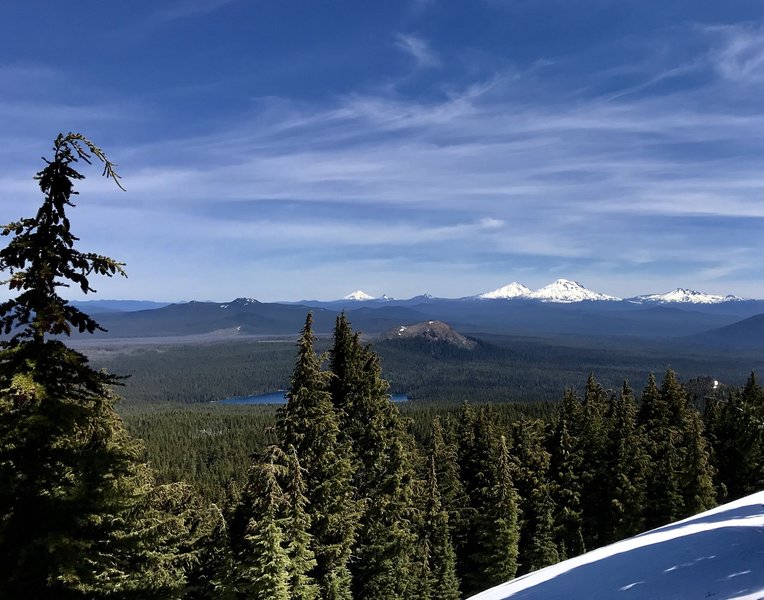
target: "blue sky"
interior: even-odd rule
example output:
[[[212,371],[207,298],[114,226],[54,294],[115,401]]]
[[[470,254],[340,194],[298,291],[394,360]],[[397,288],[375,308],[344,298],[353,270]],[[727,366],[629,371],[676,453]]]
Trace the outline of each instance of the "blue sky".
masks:
[[[372,294],[408,297],[424,292],[452,298],[487,291],[516,280],[535,288],[561,277],[579,280],[589,288],[619,296],[668,291],[676,286],[762,298],[764,291],[764,6],[760,1],[662,0],[384,0],[221,0],[78,2],[27,1],[4,5],[0,33],[0,182],[2,222],[32,214],[40,198],[32,178],[58,131],[82,131],[119,163],[126,194],[88,169],[73,220],[83,248],[125,260],[130,278],[96,283],[101,298],[293,300],[338,298],[358,288]]]

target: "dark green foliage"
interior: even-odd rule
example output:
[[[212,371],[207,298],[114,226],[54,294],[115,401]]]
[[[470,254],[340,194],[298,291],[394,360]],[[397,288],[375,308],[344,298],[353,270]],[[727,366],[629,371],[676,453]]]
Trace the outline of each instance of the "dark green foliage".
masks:
[[[714,474],[711,464],[709,449],[702,434],[702,423],[696,409],[690,406],[686,393],[672,370],[667,370],[660,391],[652,375],[644,393],[639,419],[652,467],[647,474],[646,489],[645,526],[654,527],[714,506],[716,498],[712,482]]]
[[[423,575],[428,579],[427,591],[431,600],[457,600],[461,597],[459,589],[459,581],[456,569],[456,556],[453,546],[451,531],[449,525],[449,515],[442,505],[441,496],[438,485],[438,478],[435,455],[431,453],[426,486],[426,500],[423,512],[423,521],[421,538],[425,564]]]
[[[562,559],[584,553],[582,492],[584,472],[586,462],[580,439],[583,432],[583,411],[580,401],[572,390],[565,390],[561,410],[554,429],[550,449],[550,475],[553,482],[553,496],[556,502],[556,522],[558,543]]]
[[[247,523],[240,552],[238,556],[238,575],[236,579],[236,588],[240,597],[261,600],[289,600],[289,575],[290,560],[284,542],[283,522],[280,517],[287,502],[284,492],[278,482],[278,467],[273,453],[269,453],[264,460],[254,464],[250,472],[248,487],[248,494],[251,504],[251,515]]]
[[[328,390],[327,373],[321,371],[319,360],[313,349],[312,317],[309,313],[299,341],[297,358],[286,405],[279,413],[277,424],[279,443],[283,449],[294,448],[305,471],[306,493],[317,565],[312,574],[319,585],[321,597],[327,600],[345,600],[351,598],[349,560],[355,534],[358,510],[351,483],[352,471],[349,445],[341,440],[338,420]]]
[[[443,428],[440,416],[434,416],[432,423],[432,428],[429,452],[433,459],[438,491],[441,505],[448,515],[448,522],[450,534],[455,547],[463,547],[466,541],[462,536],[468,532],[468,526],[462,522],[466,516],[467,498],[460,476],[460,469],[457,444],[455,438],[455,430],[449,418],[449,427]]]
[[[413,566],[416,547],[415,515],[413,507],[414,463],[410,454],[412,444],[405,431],[396,407],[390,400],[388,383],[382,378],[378,358],[369,347],[362,346],[358,334],[353,332],[343,313],[337,318],[330,358],[332,399],[341,421],[343,435],[352,450],[355,493],[362,510],[359,521],[354,554],[357,558],[352,567],[354,597],[363,597],[395,600],[409,596],[413,589]]]
[[[521,516],[520,523],[520,534],[519,573],[524,573],[559,562],[559,551],[555,543],[554,518],[555,505],[551,495],[551,484],[549,480],[550,454],[545,448],[546,431],[544,423],[539,421],[520,420],[513,426],[512,435],[513,442],[512,455],[514,462],[513,479],[520,498],[519,511]]]
[[[309,575],[316,566],[315,554],[312,549],[313,537],[309,534],[311,522],[307,509],[306,487],[301,466],[295,449],[291,446],[286,456],[287,465],[285,485],[287,504],[284,532],[287,553],[290,561],[289,570],[289,591],[291,600],[314,600],[318,595],[318,587]]]
[[[187,518],[166,514],[154,503],[161,489],[150,493],[153,476],[142,462],[142,447],[128,436],[115,410],[110,387],[117,379],[90,367],[87,358],[53,336],[96,330],[99,324],[59,296],[58,289],[73,283],[83,292],[91,292],[89,276],[123,274],[121,264],[101,255],[77,251],[66,209],[72,207],[73,181],[84,178],[71,165],[79,159],[88,162],[92,154],[104,162],[107,177],[117,177],[102,151],[77,133],[56,138],[53,158],[37,177],[45,198],[36,216],[6,225],[2,234],[14,236],[0,254],[0,268],[11,271],[10,288],[20,294],[0,306],[2,329],[12,337],[2,343],[0,353],[0,556],[0,588],[7,597],[54,598],[103,597],[166,597],[179,593],[185,582],[185,549],[174,544],[168,523]]]
[[[644,447],[644,440],[637,426],[637,409],[633,393],[625,381],[619,395],[612,395],[610,400],[608,438],[605,468],[605,478],[610,484],[608,508],[603,516],[601,543],[609,543],[629,537],[642,531],[644,527],[642,517],[645,501],[645,477],[650,468],[649,459]]]
[[[517,494],[512,481],[510,456],[505,436],[499,437],[499,444],[493,484],[490,490],[482,541],[484,554],[482,572],[489,587],[515,578],[518,567],[519,537]]]
[[[704,419],[708,437],[713,447],[720,486],[729,499],[733,500],[758,490],[764,481],[764,401],[764,391],[757,383],[755,374],[751,373],[742,391],[732,391],[726,399],[712,398],[707,401]]]
[[[649,529],[668,523],[682,515],[683,501],[678,476],[680,466],[679,441],[679,433],[674,425],[670,406],[657,386],[655,378],[651,373],[647,386],[643,392],[638,421],[646,444],[646,448],[652,467],[647,474],[646,487],[645,526]]]

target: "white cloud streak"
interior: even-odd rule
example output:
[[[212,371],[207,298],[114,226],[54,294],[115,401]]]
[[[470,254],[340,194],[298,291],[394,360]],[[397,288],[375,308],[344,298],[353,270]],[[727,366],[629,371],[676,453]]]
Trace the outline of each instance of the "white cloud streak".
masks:
[[[276,98],[261,98],[251,115],[238,115],[233,126],[197,136],[107,149],[122,168],[128,195],[93,177],[84,182],[80,203],[88,207],[83,238],[95,239],[117,212],[120,225],[107,235],[127,249],[138,235],[146,249],[133,257],[141,271],[164,248],[194,248],[200,270],[217,262],[204,254],[225,251],[275,257],[285,253],[352,249],[353,255],[419,256],[417,264],[466,261],[508,281],[526,265],[521,258],[538,258],[537,273],[552,265],[572,265],[577,271],[554,275],[575,277],[589,273],[606,256],[610,275],[623,287],[603,290],[622,296],[635,292],[622,272],[633,269],[662,283],[668,270],[697,286],[719,286],[741,273],[758,269],[764,244],[755,228],[739,228],[741,221],[764,219],[764,176],[760,175],[764,146],[764,111],[738,106],[738,86],[757,85],[764,71],[764,42],[758,27],[704,29],[714,47],[707,52],[709,64],[721,78],[659,94],[647,93],[654,85],[700,69],[697,56],[689,66],[645,74],[645,85],[596,96],[553,95],[541,85],[530,99],[514,74],[470,83],[437,99],[413,100],[391,95],[352,93],[320,106]],[[0,103],[0,123],[73,115],[84,122],[96,140],[106,121],[118,114],[125,120],[146,118],[136,104],[95,103],[87,108],[7,102]],[[398,45],[416,59],[419,68],[437,66],[438,59],[422,39],[409,35],[399,37]],[[0,165],[2,189],[34,194],[29,172]],[[10,202],[10,219],[19,215],[20,207]],[[453,296],[482,290],[454,289]],[[405,290],[387,289],[388,294],[405,295]]]
[[[396,46],[414,58],[419,68],[432,68],[439,67],[441,63],[438,57],[425,40],[413,34],[401,34],[397,35]]]

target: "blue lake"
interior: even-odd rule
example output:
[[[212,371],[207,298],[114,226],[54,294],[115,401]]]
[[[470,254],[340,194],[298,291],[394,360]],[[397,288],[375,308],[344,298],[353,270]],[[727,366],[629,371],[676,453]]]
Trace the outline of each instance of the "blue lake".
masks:
[[[218,402],[222,404],[283,404],[286,402],[285,391],[277,391],[258,395],[233,397]],[[409,397],[405,394],[391,394],[392,402],[407,402]]]

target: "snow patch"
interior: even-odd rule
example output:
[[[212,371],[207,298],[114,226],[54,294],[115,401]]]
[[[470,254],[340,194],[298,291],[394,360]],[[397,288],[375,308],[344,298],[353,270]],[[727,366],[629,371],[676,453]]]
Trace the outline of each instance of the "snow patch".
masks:
[[[530,298],[537,299],[546,302],[550,302],[567,303],[585,301],[619,301],[620,298],[589,290],[579,283],[565,279],[559,279],[554,282],[530,294]]]
[[[357,290],[346,296],[342,300],[361,301],[365,301],[374,300],[374,297],[366,293],[361,290]]]
[[[540,570],[472,596],[472,600],[588,600],[592,598],[627,598],[631,600],[667,600],[677,598],[720,598],[742,600],[764,599],[764,547],[761,542],[764,531],[764,492],[760,492],[692,517],[598,549]],[[685,560],[678,564],[678,556]]]
[[[522,297],[526,297],[532,293],[531,289],[517,282],[513,282],[509,284],[490,292],[486,292],[477,296],[482,299],[506,299]]]
[[[664,294],[654,294],[639,296],[634,299],[638,302],[657,303],[681,303],[704,304],[715,304],[729,302],[741,301],[742,299],[732,295],[725,296],[709,294],[690,289],[682,288],[678,288]]]

